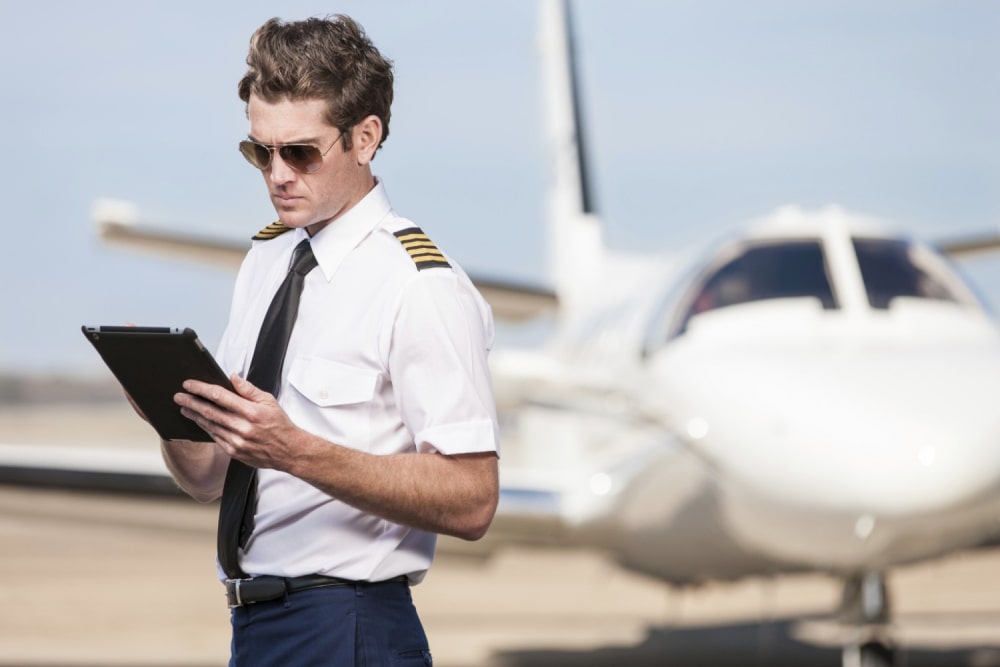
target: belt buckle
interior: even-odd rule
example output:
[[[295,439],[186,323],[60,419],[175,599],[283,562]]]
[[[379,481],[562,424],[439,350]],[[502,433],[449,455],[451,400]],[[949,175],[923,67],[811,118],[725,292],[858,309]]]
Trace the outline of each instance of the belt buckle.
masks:
[[[248,579],[226,579],[225,582],[226,595],[229,609],[237,608],[244,605],[241,595],[241,586],[244,581],[252,581],[252,578]]]

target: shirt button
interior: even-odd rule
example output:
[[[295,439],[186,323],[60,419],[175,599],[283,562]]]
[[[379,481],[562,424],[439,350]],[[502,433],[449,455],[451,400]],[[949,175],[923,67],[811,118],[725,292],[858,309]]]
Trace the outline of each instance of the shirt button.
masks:
[[[329,395],[327,390],[324,389],[319,391],[318,396],[321,400],[325,400],[328,399]]]

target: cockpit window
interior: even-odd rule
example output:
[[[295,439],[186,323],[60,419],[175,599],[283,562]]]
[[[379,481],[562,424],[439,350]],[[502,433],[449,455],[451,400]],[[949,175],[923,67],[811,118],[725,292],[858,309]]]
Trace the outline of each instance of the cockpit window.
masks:
[[[913,297],[958,302],[958,298],[944,280],[935,275],[934,269],[929,262],[921,262],[916,246],[903,240],[855,238],[853,242],[870,305],[878,309],[886,309],[895,297]]]
[[[827,272],[822,248],[818,241],[808,240],[754,245],[746,248],[736,257],[727,262],[706,280],[690,306],[686,319],[706,311],[758,300],[804,297],[816,297],[825,309],[832,309],[837,307]]]

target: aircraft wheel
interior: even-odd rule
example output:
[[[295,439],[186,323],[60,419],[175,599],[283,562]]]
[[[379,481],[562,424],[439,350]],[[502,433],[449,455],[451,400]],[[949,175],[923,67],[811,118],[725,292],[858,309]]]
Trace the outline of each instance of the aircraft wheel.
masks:
[[[875,641],[871,641],[864,644],[859,648],[860,658],[860,667],[895,667],[896,663],[895,658],[895,653],[891,648],[880,642]]]

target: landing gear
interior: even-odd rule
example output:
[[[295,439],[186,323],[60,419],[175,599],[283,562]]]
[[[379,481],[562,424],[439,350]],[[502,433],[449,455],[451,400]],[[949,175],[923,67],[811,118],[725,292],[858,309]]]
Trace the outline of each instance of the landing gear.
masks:
[[[897,663],[893,649],[880,641],[872,640],[859,645],[844,646],[842,663],[843,667],[896,667]]]
[[[880,572],[870,572],[846,579],[840,611],[840,620],[843,625],[852,629],[854,640],[846,642],[842,656],[842,667],[896,667],[897,663],[894,649],[888,635],[888,625],[890,617],[890,609],[884,575]]]

